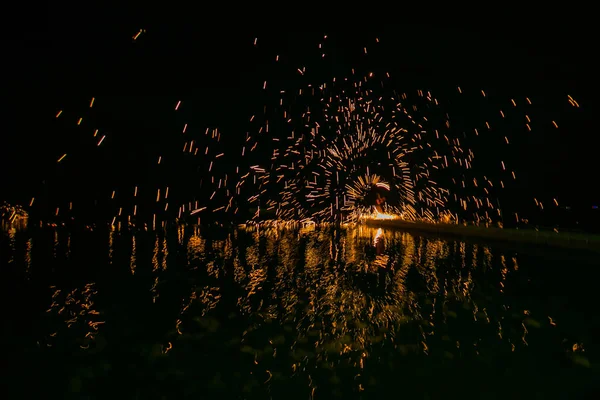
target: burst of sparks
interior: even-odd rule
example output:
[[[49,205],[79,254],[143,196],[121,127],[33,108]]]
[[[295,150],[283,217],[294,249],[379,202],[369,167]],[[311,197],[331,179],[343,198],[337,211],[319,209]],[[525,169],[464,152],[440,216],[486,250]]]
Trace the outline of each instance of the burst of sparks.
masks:
[[[255,207],[254,220],[270,213],[278,220],[301,221],[356,221],[362,218],[443,221],[466,219],[488,222],[503,215],[494,196],[505,187],[505,180],[517,180],[517,175],[509,163],[499,162],[505,178],[493,181],[486,176],[474,174],[475,154],[470,145],[473,139],[488,131],[499,131],[499,122],[491,119],[473,127],[469,134],[453,129],[450,117],[437,97],[429,91],[421,90],[398,93],[389,75],[370,72],[360,78],[353,69],[350,77],[333,77],[327,82],[307,84],[298,89],[277,88],[267,79],[262,80],[261,89],[268,92],[279,91],[279,103],[264,106],[262,114],[257,113],[249,118],[250,128],[241,149],[227,149],[242,156],[234,172],[223,170],[225,154],[219,129],[206,128],[203,135],[185,120],[180,124],[182,157],[202,160],[204,174],[199,185],[206,197],[182,203],[176,209],[177,216],[224,212],[236,214],[246,203]],[[532,100],[527,98],[507,98],[495,116],[505,122],[515,109],[531,106]],[[155,193],[157,208],[152,215],[152,225],[157,224],[157,213],[169,211],[168,186],[149,191]],[[129,221],[138,215],[137,201],[127,213],[120,204],[112,222]],[[522,128],[529,133],[541,124],[527,110]],[[74,118],[77,129],[88,129],[83,116],[70,114],[66,118]],[[304,80],[310,72],[310,66],[299,65],[294,74]],[[476,93],[483,102],[493,98],[493,91],[481,89]],[[328,42],[326,34],[317,46],[319,54],[325,57]],[[163,168],[170,160],[159,154],[154,164]],[[104,134],[95,140],[96,148],[111,138]],[[174,110],[182,115],[182,100],[175,100]],[[513,142],[503,133],[499,138],[506,147]],[[572,107],[579,108],[579,104],[570,94],[567,100]],[[465,96],[468,89],[457,87],[458,96]],[[552,119],[545,124],[558,128],[558,122]],[[96,97],[92,97],[88,105],[95,110]],[[280,55],[276,53],[270,61],[279,63]],[[536,206],[543,211],[543,202],[535,199]],[[133,37],[135,42],[145,30],[141,29]],[[93,138],[98,137],[99,129],[93,128]],[[56,160],[60,163],[66,158],[66,152]],[[112,190],[111,202],[119,199]],[[62,109],[55,114],[56,119],[64,114]],[[256,37],[251,46],[258,47]],[[263,156],[267,150],[272,157]],[[364,56],[370,53],[363,47]],[[278,129],[269,128],[277,124]]]

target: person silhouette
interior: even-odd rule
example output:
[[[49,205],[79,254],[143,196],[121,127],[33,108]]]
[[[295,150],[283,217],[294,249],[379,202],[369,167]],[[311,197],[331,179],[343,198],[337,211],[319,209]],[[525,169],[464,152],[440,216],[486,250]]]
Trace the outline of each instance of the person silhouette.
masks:
[[[375,201],[376,203],[375,208],[378,212],[382,213],[383,211],[383,206],[385,203],[386,198],[378,193],[377,192]]]

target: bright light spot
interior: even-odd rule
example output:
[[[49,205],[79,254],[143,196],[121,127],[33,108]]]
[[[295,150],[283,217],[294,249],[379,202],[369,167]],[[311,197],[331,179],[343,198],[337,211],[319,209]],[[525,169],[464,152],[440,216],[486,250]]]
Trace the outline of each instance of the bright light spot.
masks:
[[[376,233],[375,237],[374,238],[374,245],[376,246],[380,240],[381,241],[383,238],[383,232],[381,228],[379,228]]]
[[[389,214],[383,213],[376,211],[370,214],[364,214],[360,217],[363,219],[380,220],[387,220],[400,219],[402,215]]]

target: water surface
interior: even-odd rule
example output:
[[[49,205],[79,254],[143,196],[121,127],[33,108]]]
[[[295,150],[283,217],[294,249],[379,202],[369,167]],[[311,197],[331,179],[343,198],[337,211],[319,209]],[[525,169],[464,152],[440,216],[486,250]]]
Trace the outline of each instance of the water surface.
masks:
[[[598,262],[593,256],[546,250],[516,248],[361,227],[356,229],[278,230],[274,229],[223,231],[187,226],[156,232],[54,228],[6,231],[0,235],[0,257],[5,316],[3,338],[9,368],[4,377],[14,398],[39,395],[61,398],[240,398],[279,399],[380,398],[385,395],[412,398],[594,398],[598,395],[600,326],[595,293]]]

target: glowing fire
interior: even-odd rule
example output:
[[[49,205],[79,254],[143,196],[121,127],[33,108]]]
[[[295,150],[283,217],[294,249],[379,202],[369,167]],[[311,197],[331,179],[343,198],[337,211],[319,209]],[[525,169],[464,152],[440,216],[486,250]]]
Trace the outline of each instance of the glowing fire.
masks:
[[[403,216],[401,215],[382,213],[378,211],[374,211],[373,213],[368,214],[364,214],[362,215],[362,219],[387,220],[399,219]]]
[[[376,212],[373,218],[374,219],[398,219],[399,217],[398,215],[381,213],[380,212]]]

